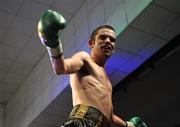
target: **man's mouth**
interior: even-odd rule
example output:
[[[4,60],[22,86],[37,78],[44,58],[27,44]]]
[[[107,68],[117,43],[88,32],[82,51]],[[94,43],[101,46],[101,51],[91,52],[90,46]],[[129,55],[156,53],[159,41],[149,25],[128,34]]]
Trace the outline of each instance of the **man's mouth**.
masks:
[[[102,48],[109,51],[112,51],[112,47],[109,45],[103,45]]]

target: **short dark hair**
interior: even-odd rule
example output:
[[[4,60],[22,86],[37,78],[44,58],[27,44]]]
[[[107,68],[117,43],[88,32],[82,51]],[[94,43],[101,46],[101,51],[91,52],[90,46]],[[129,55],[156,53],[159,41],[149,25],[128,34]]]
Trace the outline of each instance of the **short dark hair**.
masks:
[[[94,40],[96,35],[97,35],[99,30],[105,28],[107,28],[113,30],[115,33],[115,30],[112,26],[108,25],[102,25],[93,30],[91,34],[90,39]]]

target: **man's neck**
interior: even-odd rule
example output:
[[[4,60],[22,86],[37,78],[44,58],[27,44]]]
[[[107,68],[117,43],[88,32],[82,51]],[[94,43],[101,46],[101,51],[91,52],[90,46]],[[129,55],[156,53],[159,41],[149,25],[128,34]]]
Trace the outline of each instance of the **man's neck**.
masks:
[[[104,68],[106,61],[107,60],[101,57],[99,57],[92,55],[91,54],[91,58],[95,63]]]

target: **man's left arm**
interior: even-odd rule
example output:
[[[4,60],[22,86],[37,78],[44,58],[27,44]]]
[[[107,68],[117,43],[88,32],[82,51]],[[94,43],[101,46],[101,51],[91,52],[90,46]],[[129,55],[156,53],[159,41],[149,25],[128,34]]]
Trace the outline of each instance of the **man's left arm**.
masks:
[[[114,114],[113,109],[113,105],[112,107],[111,120],[111,124],[113,124],[113,126],[118,127],[136,127],[132,122],[123,120],[123,119],[118,116]]]
[[[119,127],[148,127],[146,123],[141,120],[143,119],[139,118],[141,117],[135,116],[130,119],[131,120],[125,121],[116,115],[112,112],[111,119],[113,125]]]
[[[122,120],[121,118],[114,114],[113,110],[113,106],[112,105],[111,118],[111,122],[112,124],[121,126],[126,127],[127,125],[126,121]]]
[[[111,119],[111,120],[113,124],[118,126],[119,124],[119,126],[128,127],[126,121],[122,120],[121,118],[114,114],[112,114]]]

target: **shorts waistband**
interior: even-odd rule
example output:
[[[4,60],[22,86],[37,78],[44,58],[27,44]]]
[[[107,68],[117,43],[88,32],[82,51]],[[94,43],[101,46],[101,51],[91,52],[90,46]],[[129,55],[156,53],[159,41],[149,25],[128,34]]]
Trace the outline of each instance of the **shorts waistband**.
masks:
[[[74,106],[71,112],[69,117],[72,118],[80,118],[80,119],[84,118],[88,118],[92,120],[101,127],[101,126],[106,127],[109,123],[108,119],[97,109],[91,106],[88,106],[80,104],[75,106]]]

